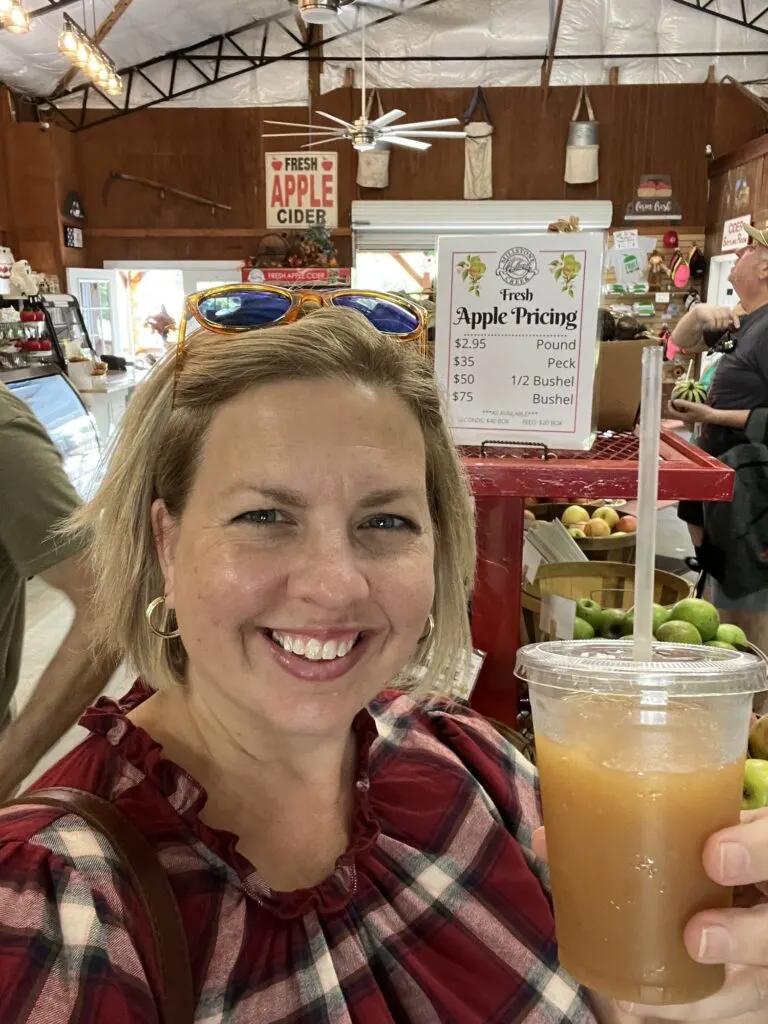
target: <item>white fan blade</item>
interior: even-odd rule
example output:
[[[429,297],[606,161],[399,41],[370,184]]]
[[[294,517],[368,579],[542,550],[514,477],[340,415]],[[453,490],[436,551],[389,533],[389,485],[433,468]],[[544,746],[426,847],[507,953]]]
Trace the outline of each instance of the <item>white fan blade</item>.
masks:
[[[348,137],[340,133],[339,135],[329,138],[324,138],[320,140],[302,145],[301,148],[309,148],[339,142],[345,141]]]
[[[304,128],[305,130],[315,132],[332,132],[338,130],[328,126],[320,125],[320,126],[309,123],[300,123],[265,120],[265,124],[276,126]]]
[[[394,137],[421,138],[454,139],[466,139],[466,133],[462,132],[436,131],[400,131],[400,130],[390,135],[383,136],[382,139],[391,142]]]
[[[442,119],[402,124],[395,127],[392,131],[427,129],[439,127],[446,127],[461,124],[459,118],[448,118]]]
[[[268,133],[262,134],[262,138],[286,139],[299,137],[307,137],[312,138],[314,133],[297,133],[285,133],[281,134],[275,133]],[[340,131],[340,132],[321,136],[321,141],[333,142],[337,139],[347,137]]]
[[[405,116],[405,111],[394,109],[374,120],[371,123],[373,127],[380,128],[386,127],[394,122]]]
[[[390,144],[423,151],[432,147],[429,143],[421,142],[415,139],[404,138],[396,136],[388,136],[386,141]]]
[[[351,130],[353,126],[349,123],[329,113],[321,111],[317,111],[317,116],[322,116],[329,120],[333,121],[342,126],[347,130]]]

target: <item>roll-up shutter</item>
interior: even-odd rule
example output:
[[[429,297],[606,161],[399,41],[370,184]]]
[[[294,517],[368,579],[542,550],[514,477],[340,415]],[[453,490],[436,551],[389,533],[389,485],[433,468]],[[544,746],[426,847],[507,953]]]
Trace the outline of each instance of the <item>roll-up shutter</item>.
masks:
[[[428,251],[436,248],[438,235],[468,235],[537,232],[546,231],[549,223],[575,215],[580,218],[582,230],[606,230],[611,224],[613,213],[611,201],[536,200],[532,201],[398,201],[353,201],[352,208],[352,227],[356,251]]]

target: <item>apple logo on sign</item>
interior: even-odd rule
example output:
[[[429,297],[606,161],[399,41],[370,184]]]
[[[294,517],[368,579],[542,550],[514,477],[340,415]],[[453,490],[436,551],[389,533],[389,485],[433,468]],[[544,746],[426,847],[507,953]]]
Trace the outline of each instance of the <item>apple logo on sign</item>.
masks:
[[[283,162],[279,160],[272,160],[272,168],[277,171],[281,170],[283,166]]]
[[[331,171],[333,168],[333,162],[329,160],[324,160],[322,164],[323,170],[327,171]]]

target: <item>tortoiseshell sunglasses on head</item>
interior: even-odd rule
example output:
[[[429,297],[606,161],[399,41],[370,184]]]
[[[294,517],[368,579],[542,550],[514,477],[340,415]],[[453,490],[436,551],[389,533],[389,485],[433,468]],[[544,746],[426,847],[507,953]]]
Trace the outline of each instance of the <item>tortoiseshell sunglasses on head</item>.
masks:
[[[351,289],[328,291],[294,290],[265,284],[245,283],[218,286],[186,297],[184,312],[179,330],[176,369],[178,373],[184,358],[187,320],[193,318],[200,326],[218,334],[227,335],[250,331],[259,328],[294,322],[309,306],[342,308],[360,312],[381,333],[404,342],[418,342],[422,354],[426,354],[426,313],[420,307],[401,297],[380,292]]]

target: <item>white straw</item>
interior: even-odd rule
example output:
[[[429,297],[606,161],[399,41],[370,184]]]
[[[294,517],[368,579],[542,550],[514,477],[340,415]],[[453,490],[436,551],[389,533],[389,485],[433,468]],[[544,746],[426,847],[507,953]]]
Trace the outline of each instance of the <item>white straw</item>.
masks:
[[[638,494],[638,524],[635,580],[634,641],[634,660],[647,661],[652,659],[652,634],[654,593],[657,508],[661,418],[663,350],[660,346],[648,346],[643,350],[642,369],[642,402],[641,407]]]

